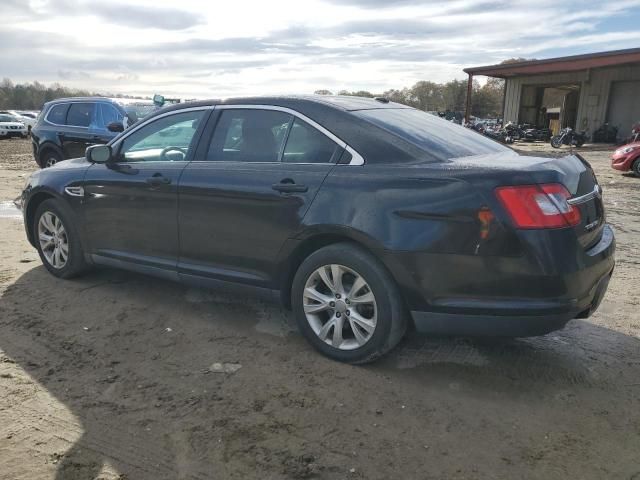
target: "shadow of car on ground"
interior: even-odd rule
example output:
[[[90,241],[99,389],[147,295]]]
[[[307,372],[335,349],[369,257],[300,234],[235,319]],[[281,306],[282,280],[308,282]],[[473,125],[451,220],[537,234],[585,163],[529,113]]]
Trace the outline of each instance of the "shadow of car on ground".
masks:
[[[566,330],[531,339],[430,338],[413,333],[391,354],[372,366],[356,367],[332,362],[311,349],[291,327],[289,315],[278,307],[227,295],[189,289],[177,284],[125,272],[100,270],[74,281],[56,281],[40,265],[18,278],[0,297],[0,361],[15,364],[56,399],[48,404],[39,395],[17,397],[10,412],[17,430],[53,431],[66,447],[57,454],[57,479],[95,479],[106,465],[128,479],[189,478],[344,478],[352,474],[364,478],[414,477],[424,472],[425,462],[436,479],[462,473],[502,477],[522,476],[536,467],[554,477],[560,464],[570,476],[584,478],[629,475],[637,452],[640,424],[637,378],[640,371],[640,340],[585,321],[573,321]],[[215,362],[241,366],[227,374],[211,368]]]

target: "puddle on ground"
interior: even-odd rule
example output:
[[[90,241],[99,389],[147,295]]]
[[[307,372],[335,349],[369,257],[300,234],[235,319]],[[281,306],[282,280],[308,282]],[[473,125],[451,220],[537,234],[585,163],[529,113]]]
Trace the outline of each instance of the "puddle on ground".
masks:
[[[0,204],[0,218],[7,218],[22,219],[22,212],[16,207],[12,201],[2,201]]]

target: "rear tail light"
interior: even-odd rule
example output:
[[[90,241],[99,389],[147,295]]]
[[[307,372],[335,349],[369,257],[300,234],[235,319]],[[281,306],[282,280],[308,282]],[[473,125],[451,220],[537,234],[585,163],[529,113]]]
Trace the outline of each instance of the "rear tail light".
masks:
[[[560,184],[543,184],[541,185],[527,185],[500,187],[496,189],[496,195],[511,217],[516,227],[524,229],[559,228],[577,225],[581,221],[580,211],[574,206],[566,202],[570,195],[566,188]]]

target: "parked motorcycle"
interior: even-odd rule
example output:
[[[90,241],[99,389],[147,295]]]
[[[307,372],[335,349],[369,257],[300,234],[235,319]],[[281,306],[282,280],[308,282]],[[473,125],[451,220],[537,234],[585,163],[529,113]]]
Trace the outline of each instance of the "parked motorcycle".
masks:
[[[550,140],[552,148],[559,148],[563,145],[569,145],[573,146],[580,147],[586,142],[586,136],[585,132],[575,132],[572,128],[568,127],[561,130],[559,135],[552,136]]]
[[[525,131],[518,125],[511,122],[508,122],[503,129],[509,137],[515,141],[522,139],[525,135]]]
[[[523,140],[530,141],[549,141],[551,137],[551,133],[550,129],[546,128],[541,129],[533,128],[526,128],[524,132]]]
[[[482,133],[486,136],[492,139],[500,142],[506,144],[511,144],[514,142],[514,138],[510,134],[508,130],[504,128],[500,128],[494,129],[485,128]]]

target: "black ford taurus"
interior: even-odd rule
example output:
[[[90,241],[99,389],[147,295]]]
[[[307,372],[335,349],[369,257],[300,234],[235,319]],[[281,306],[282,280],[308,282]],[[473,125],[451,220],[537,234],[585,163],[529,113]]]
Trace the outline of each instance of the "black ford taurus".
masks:
[[[577,155],[554,159],[521,156],[483,136],[420,111],[380,99],[348,97],[277,97],[195,102],[164,108],[105,145],[89,147],[85,158],[66,161],[31,176],[22,195],[26,232],[46,268],[57,277],[70,278],[95,265],[118,267],[200,286],[230,289],[274,298],[292,308],[301,331],[313,346],[333,359],[356,363],[374,360],[397,344],[410,324],[424,332],[518,336],[542,334],[562,327],[571,319],[589,317],[602,299],[614,266],[615,235],[605,221],[600,189],[590,165]]]

